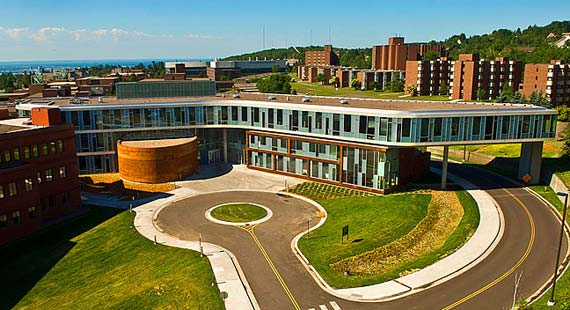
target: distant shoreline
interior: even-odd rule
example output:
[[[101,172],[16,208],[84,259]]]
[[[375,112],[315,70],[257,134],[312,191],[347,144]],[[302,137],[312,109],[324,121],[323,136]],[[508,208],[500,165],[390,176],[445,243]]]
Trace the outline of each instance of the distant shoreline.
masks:
[[[141,63],[145,66],[153,62],[182,61],[200,61],[207,62],[212,60],[215,58],[165,58],[163,59],[111,59],[89,60],[58,60],[36,61],[0,61],[0,73],[16,73],[33,72],[39,68],[50,71],[90,67],[102,65],[123,66],[135,66]]]

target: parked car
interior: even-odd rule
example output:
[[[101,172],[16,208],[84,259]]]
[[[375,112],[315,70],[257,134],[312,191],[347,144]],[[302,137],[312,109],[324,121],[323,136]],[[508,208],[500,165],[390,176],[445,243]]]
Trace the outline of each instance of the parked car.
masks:
[[[240,94],[234,94],[233,93],[232,98],[240,98]]]
[[[349,103],[348,100],[344,99],[342,99],[338,102],[340,102],[340,104],[348,104]]]
[[[274,96],[270,96],[269,95],[268,100],[276,100],[276,97]]]
[[[303,97],[302,100],[302,102],[311,102],[310,98],[308,97]]]

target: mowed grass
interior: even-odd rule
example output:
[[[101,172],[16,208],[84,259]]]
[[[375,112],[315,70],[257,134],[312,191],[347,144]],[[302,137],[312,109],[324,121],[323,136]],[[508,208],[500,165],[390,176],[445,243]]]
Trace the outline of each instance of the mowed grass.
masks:
[[[397,195],[331,199],[318,201],[327,211],[328,217],[324,225],[310,233],[310,238],[302,237],[299,242],[299,248],[328,284],[338,288],[359,286],[381,282],[384,277],[370,276],[349,277],[335,271],[329,265],[342,259],[362,253],[394,241],[410,232],[426,215],[427,209],[431,196],[422,194]],[[342,229],[345,225],[349,225],[349,241],[341,242]]]
[[[520,157],[521,145],[520,143],[518,144],[498,144],[476,145],[467,145],[464,149],[464,146],[452,146],[449,148],[457,150],[462,151],[465,149],[468,152],[475,152],[487,155],[498,157],[507,157],[509,158]],[[544,142],[543,153],[543,157],[548,158],[556,158],[560,156],[561,149],[563,143],[560,141],[556,141],[553,140]]]
[[[33,309],[224,309],[217,286],[211,286],[212,272],[207,258],[201,258],[197,252],[155,244],[143,237],[131,226],[135,214],[127,211],[118,214],[116,210],[92,207],[86,216],[72,222],[65,223],[13,246],[3,248],[0,257],[1,290],[0,308]]]
[[[214,208],[211,213],[211,216],[219,220],[230,222],[238,223],[243,222],[248,222],[255,221],[261,219],[267,215],[267,211],[265,209],[255,205],[249,204],[227,204]]]
[[[338,90],[334,87],[330,85],[322,85],[318,82],[314,83],[304,82],[296,82],[291,83],[292,89],[296,90],[298,94],[302,94],[324,96],[338,96],[345,97],[366,98],[392,100],[421,100],[444,101],[448,101],[450,100],[448,96],[417,96],[413,97],[407,96],[402,92],[381,91],[367,90],[356,90],[350,87],[339,88]]]
[[[397,268],[381,274],[369,275],[347,276],[332,269],[330,265],[345,258],[363,253],[393,242],[409,233],[426,215],[431,196],[426,194],[403,194],[382,196],[334,199],[317,201],[328,211],[328,218],[324,225],[310,234],[310,238],[302,237],[299,242],[299,248],[328,284],[336,288],[356,287],[374,284],[394,279],[430,265],[457,250],[474,234],[479,222],[479,214],[477,205],[471,196],[465,191],[455,191],[464,210],[464,216],[455,230],[441,247],[417,257],[413,260],[401,265]],[[350,241],[341,243],[341,230],[344,225],[349,225],[349,233]]]
[[[555,298],[557,302],[555,306],[547,306],[547,302],[550,298],[551,294],[551,288],[539,299],[530,306],[525,306],[525,309],[545,309],[554,309],[558,310],[570,308],[570,272],[567,270],[558,280],[556,285]],[[530,186],[531,189],[542,196],[557,208],[562,213],[564,205],[557,197],[555,192],[548,186]],[[552,266],[547,266],[547,268],[554,268],[554,262],[555,256],[552,259]],[[570,224],[569,214],[567,214],[566,222]],[[567,307],[561,307],[565,303]],[[555,240],[556,244],[559,240]],[[561,261],[562,259],[563,253],[561,256]]]
[[[339,198],[371,196],[375,194],[369,192],[358,190],[316,182],[304,182],[289,189],[289,192],[301,195],[309,198],[314,200]]]

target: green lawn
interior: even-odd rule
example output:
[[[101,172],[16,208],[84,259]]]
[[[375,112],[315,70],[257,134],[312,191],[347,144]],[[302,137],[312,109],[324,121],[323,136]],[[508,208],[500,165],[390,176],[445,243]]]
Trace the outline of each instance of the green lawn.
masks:
[[[426,194],[403,194],[383,196],[344,198],[317,201],[328,211],[328,218],[324,225],[311,233],[309,239],[302,237],[298,243],[301,250],[329,285],[339,288],[354,287],[379,283],[396,278],[407,271],[424,268],[454,251],[464,244],[473,233],[478,225],[479,217],[477,206],[469,194],[463,191],[458,191],[458,197],[464,209],[464,216],[459,225],[442,247],[403,265],[399,268],[383,274],[368,276],[346,276],[333,270],[329,265],[345,258],[366,252],[392,242],[409,233],[426,215],[427,209],[431,196]],[[350,242],[341,243],[341,230],[344,225],[349,225]]]
[[[299,242],[299,248],[328,284],[334,287],[352,287],[382,282],[383,277],[373,276],[345,276],[332,269],[329,265],[342,259],[362,253],[394,241],[410,232],[426,215],[427,209],[431,195],[416,194],[418,195],[397,195],[331,199],[318,201],[327,211],[328,217],[325,224],[310,234],[310,238],[301,238]],[[341,243],[341,230],[344,225],[349,225],[349,235],[351,242]]]
[[[498,157],[506,157],[511,158],[516,157],[520,157],[521,145],[520,143],[518,144],[498,144],[476,145],[466,145],[465,150],[468,152],[476,152],[487,155]],[[560,153],[563,142],[551,140],[544,143],[543,153],[543,157],[548,158],[555,158],[560,157]],[[465,146],[451,146],[450,149],[454,149],[456,150],[463,151]]]
[[[546,304],[549,299],[552,291],[550,290],[534,303],[529,306],[527,306],[523,309],[550,309],[563,310],[570,309],[570,272],[567,271],[557,282],[555,297],[557,304],[552,307],[547,306]],[[563,208],[563,204],[557,197],[555,192],[548,186],[531,186],[530,188],[545,198],[552,204],[562,213]],[[565,302],[567,307],[561,307],[561,304]],[[567,223],[570,223],[570,221],[567,213]],[[552,266],[547,268],[553,268],[554,264],[554,259],[552,265]]]
[[[265,209],[255,205],[249,204],[227,204],[214,208],[211,213],[211,216],[219,220],[236,223],[249,222],[258,220],[263,218],[267,215],[267,211]]]
[[[297,194],[302,195],[309,198],[314,200],[339,198],[368,196],[375,195],[369,192],[358,190],[316,182],[305,182],[289,189],[289,192]]]
[[[341,96],[363,98],[383,99],[390,100],[423,100],[446,101],[450,100],[448,96],[427,96],[405,97],[400,97],[405,94],[402,92],[379,91],[369,90],[356,90],[350,87],[340,88],[337,91],[332,85],[321,85],[320,83],[298,82],[291,83],[292,89],[296,90],[298,94],[303,94],[323,96]]]
[[[111,209],[93,207],[84,217],[70,222],[66,222],[14,245],[0,249],[0,272],[2,276],[0,308],[35,309],[224,309],[217,286],[211,286],[212,272],[207,258],[201,258],[197,252],[158,245],[140,235],[131,225],[135,214]]]

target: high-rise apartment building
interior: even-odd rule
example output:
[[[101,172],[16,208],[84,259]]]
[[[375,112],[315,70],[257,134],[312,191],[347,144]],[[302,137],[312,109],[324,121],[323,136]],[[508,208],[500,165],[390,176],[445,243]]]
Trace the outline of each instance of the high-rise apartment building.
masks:
[[[406,61],[406,70],[405,85],[406,87],[410,85],[416,86],[417,94],[422,96],[431,95],[449,95],[450,89],[450,79],[453,62],[447,59],[447,57],[440,57],[442,58],[432,61]]]
[[[339,54],[333,50],[332,45],[325,45],[323,51],[305,51],[305,66],[335,66],[339,65]]]
[[[513,90],[517,91],[522,80],[523,67],[521,61],[509,61],[507,58],[499,57],[492,61],[480,59],[478,54],[460,54],[458,60],[454,62],[451,75],[452,79],[449,83],[452,85],[451,92],[452,99],[459,99],[468,100],[496,98],[507,83]],[[482,90],[479,95],[483,98],[478,98],[478,90]]]
[[[388,45],[376,46],[372,46],[372,69],[377,70],[406,70],[406,61],[411,60],[420,60],[423,55],[428,51],[435,51],[439,56],[443,56],[443,45],[415,44],[404,44],[404,37],[393,37],[388,39]]]
[[[525,65],[524,76],[524,80],[522,92],[527,98],[531,96],[533,92],[544,95],[549,99],[554,106],[566,104],[570,104],[570,65],[566,64],[559,60],[553,60],[548,64],[529,64]]]
[[[406,86],[415,85],[419,95],[438,95],[447,88],[452,99],[470,100],[496,98],[507,84],[514,91],[518,90],[522,79],[522,63],[518,61],[513,61],[500,57],[492,61],[480,59],[478,54],[460,54],[458,60],[451,61],[444,57],[434,61],[408,61],[406,68]]]

